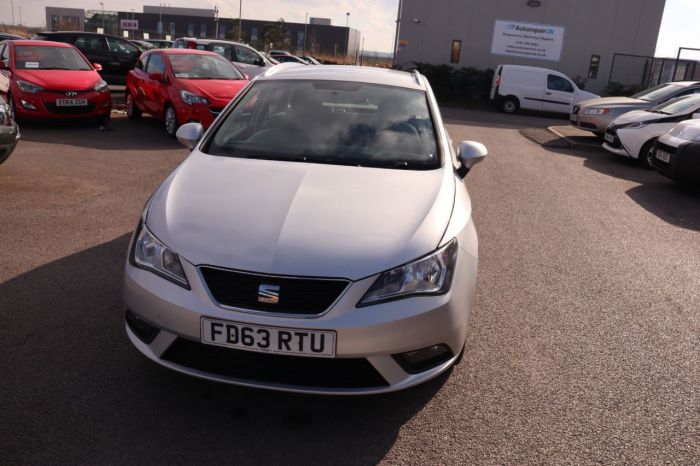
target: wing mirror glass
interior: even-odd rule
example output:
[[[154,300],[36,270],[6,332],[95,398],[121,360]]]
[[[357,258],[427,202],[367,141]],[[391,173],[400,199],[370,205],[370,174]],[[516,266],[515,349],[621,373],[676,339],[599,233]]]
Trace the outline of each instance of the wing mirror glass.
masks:
[[[101,64],[97,63],[93,63],[93,67],[95,70],[96,71],[102,71],[103,68],[102,68]]]
[[[201,138],[204,132],[202,125],[199,123],[191,122],[183,125],[177,130],[176,135],[177,140],[184,146],[190,150],[192,150],[196,145]]]
[[[481,143],[473,141],[461,141],[458,147],[457,155],[460,165],[457,171],[458,175],[463,179],[473,167],[475,165],[483,160],[488,153],[487,148]]]

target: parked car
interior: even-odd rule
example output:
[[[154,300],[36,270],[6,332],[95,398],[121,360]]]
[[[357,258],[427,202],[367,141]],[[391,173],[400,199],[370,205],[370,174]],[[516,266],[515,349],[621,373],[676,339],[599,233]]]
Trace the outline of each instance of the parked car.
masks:
[[[20,138],[19,128],[14,120],[9,106],[3,96],[0,96],[0,164],[7,160],[14,150]]]
[[[269,61],[271,64],[275,65],[280,64],[280,62],[273,58],[267,53],[262,53],[262,54],[268,62]]]
[[[155,48],[155,46],[149,42],[141,40],[133,40],[133,39],[129,41],[138,48],[142,52]]]
[[[143,54],[135,68],[129,73],[125,95],[127,118],[136,119],[144,112],[164,120],[164,126],[167,134],[174,137],[179,126],[185,123],[195,121],[207,128],[228,103],[248,82],[244,76],[233,64],[214,52],[186,49],[155,49]]]
[[[173,45],[174,48],[183,48],[203,50],[208,50],[220,54],[240,68],[242,72],[251,78],[265,72],[266,70],[274,65],[264,57],[265,56],[253,48],[241,43],[221,40],[186,38],[178,38]]]
[[[0,41],[9,40],[23,40],[27,38],[21,36],[9,33],[4,32],[0,32]]]
[[[642,110],[654,107],[672,99],[686,95],[700,93],[700,82],[691,81],[668,83],[652,87],[630,97],[603,97],[582,102],[572,107],[570,117],[570,124],[583,130],[590,131],[602,137],[612,121],[619,116],[633,110]]]
[[[91,63],[99,63],[101,67],[100,74],[109,84],[125,84],[127,73],[132,69],[141,53],[138,47],[127,40],[115,36],[86,32],[42,32],[36,35],[34,39],[68,43],[78,48]]]
[[[653,148],[658,137],[672,129],[679,122],[700,116],[700,94],[677,98],[647,110],[638,110],[626,113],[615,119],[607,129],[605,134],[603,147],[607,150],[618,155],[635,158],[648,168],[652,168]]]
[[[462,354],[475,292],[478,248],[470,200],[462,177],[487,154],[484,145],[465,141],[453,150],[427,79],[416,73],[343,66],[302,67],[280,65],[277,72],[259,76],[237,97],[203,137],[202,126],[193,122],[180,127],[177,138],[193,152],[157,189],[145,207],[129,249],[123,288],[126,331],[134,346],[151,360],[171,369],[205,379],[269,389],[315,393],[358,394],[397,391],[426,381],[447,370]]]
[[[315,58],[311,56],[302,56],[301,59],[305,61],[309,64],[312,65],[321,65],[322,63]]]
[[[147,40],[143,40],[153,45],[157,48],[171,48],[173,45],[173,41],[167,40],[153,39],[149,39]]]
[[[570,113],[572,104],[598,97],[597,95],[582,90],[567,76],[557,71],[536,67],[513,65],[498,65],[494,74],[490,96],[491,100],[496,102],[501,111],[508,113],[514,113],[521,109],[535,110],[562,113]]]
[[[82,53],[74,46],[58,42],[27,40],[16,41],[12,40],[0,43],[0,94],[7,98],[14,119],[96,119],[102,127],[109,119],[112,106],[111,96],[107,83],[98,75],[99,65],[90,63]]]
[[[296,56],[289,54],[270,54],[274,59],[281,63],[296,63],[305,65],[309,65],[309,63]]]
[[[661,173],[676,181],[700,187],[700,120],[695,119],[681,122],[668,132],[660,136],[653,150],[652,165]]]

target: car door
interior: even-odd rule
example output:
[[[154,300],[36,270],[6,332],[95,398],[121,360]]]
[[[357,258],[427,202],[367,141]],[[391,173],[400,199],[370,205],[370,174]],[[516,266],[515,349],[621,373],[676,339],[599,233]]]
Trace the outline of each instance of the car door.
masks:
[[[105,40],[102,36],[90,34],[91,35],[80,35],[71,37],[67,42],[72,44],[81,51],[90,62],[99,64],[103,67],[99,73],[105,81],[112,82],[111,76],[115,74],[116,66],[118,64],[113,61],[108,52]]]
[[[128,92],[133,96],[134,102],[139,109],[148,113],[145,103],[147,99],[146,94],[146,89],[148,86],[148,75],[146,74],[146,70],[148,59],[151,54],[146,53],[141,56],[137,62],[134,69],[127,78]]]
[[[115,83],[123,83],[125,80],[128,73],[135,65],[137,60],[141,53],[137,47],[125,40],[117,37],[105,36],[108,50],[111,57],[116,66],[115,67],[114,79]]]
[[[547,73],[546,78],[542,109],[546,111],[565,113],[569,113],[574,98],[575,86],[570,80],[562,76],[550,73]]]
[[[162,115],[164,103],[167,97],[167,82],[165,76],[165,66],[163,54],[159,52],[151,52],[146,67],[146,74],[142,86],[144,98],[144,105],[147,112],[158,116]]]
[[[255,51],[243,46],[237,45],[234,46],[235,54],[234,61],[239,68],[247,75],[250,77],[256,76],[264,71],[266,67],[263,58]]]
[[[10,59],[9,55],[10,45],[8,44],[0,44],[0,62],[2,62],[2,69],[0,69],[0,93],[6,97],[9,91],[10,87],[10,82],[12,74],[10,68]]]

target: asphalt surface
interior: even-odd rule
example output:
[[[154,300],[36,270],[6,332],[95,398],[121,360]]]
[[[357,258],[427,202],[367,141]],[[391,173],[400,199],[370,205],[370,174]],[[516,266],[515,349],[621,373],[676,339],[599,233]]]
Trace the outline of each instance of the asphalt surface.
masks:
[[[417,388],[391,395],[354,398],[303,396],[231,387],[172,373],[148,361],[132,348],[124,333],[120,305],[121,276],[129,235],[149,194],[187,153],[164,135],[157,121],[115,119],[109,132],[72,125],[24,126],[21,144],[0,171],[0,464],[375,464],[698,464],[700,453],[700,193],[684,190],[657,174],[597,150],[577,151],[543,147],[521,136],[520,129],[562,124],[561,120],[470,111],[445,110],[452,140],[475,139],[487,144],[491,154],[467,176],[480,243],[480,265],[476,302],[463,361],[446,375]]]

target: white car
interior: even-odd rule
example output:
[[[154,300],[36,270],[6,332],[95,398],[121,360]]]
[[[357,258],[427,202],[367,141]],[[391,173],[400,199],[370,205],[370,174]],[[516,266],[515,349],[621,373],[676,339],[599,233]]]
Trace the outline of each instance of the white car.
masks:
[[[304,66],[280,64],[259,76],[237,95],[204,135],[200,123],[188,123],[179,128],[177,138],[193,152],[159,187],[145,207],[130,247],[124,278],[124,303],[127,334],[136,348],[152,360],[175,371],[232,384],[310,393],[367,394],[403,389],[427,381],[450,368],[463,351],[475,291],[478,247],[470,199],[462,178],[487,152],[482,144],[464,141],[453,149],[428,81],[421,74],[350,66]]]
[[[603,147],[607,150],[618,155],[638,159],[643,165],[652,168],[653,146],[658,138],[682,121],[700,117],[700,95],[691,95],[674,99],[647,110],[637,110],[626,113],[615,119],[606,130]]]
[[[544,68],[514,65],[499,65],[496,69],[493,80],[490,97],[504,113],[514,113],[521,109],[536,110],[569,114],[572,105],[586,100],[599,98],[598,95],[582,90],[567,76],[557,71]]]

